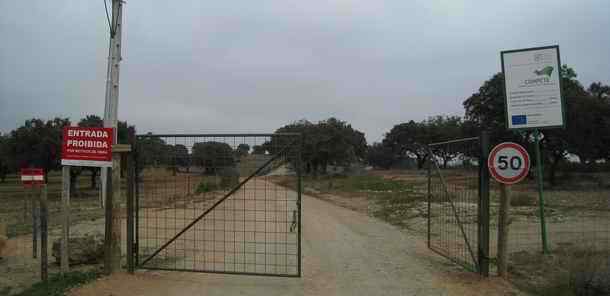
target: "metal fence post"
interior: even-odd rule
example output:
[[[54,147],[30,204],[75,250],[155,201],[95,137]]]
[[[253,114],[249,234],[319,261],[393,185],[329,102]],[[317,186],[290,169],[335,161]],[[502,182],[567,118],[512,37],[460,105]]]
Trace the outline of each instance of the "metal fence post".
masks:
[[[133,154],[129,153],[127,156],[127,169],[128,173],[127,184],[127,202],[126,200],[127,208],[127,248],[126,246],[127,254],[127,265],[129,274],[134,272],[134,230],[134,194],[135,174],[134,165]]]
[[[138,149],[137,145],[134,145],[133,158],[132,158],[134,170],[134,204],[135,208],[134,215],[134,259],[134,268],[139,265],[139,244],[138,240],[139,234],[139,194],[138,171]],[[190,190],[186,192],[190,194]]]
[[[32,186],[30,192],[30,199],[32,219],[32,248],[33,258],[37,258],[38,248],[38,209],[36,200],[39,199],[36,197],[35,190],[35,185],[32,184]]]
[[[432,162],[431,164],[432,159],[429,159],[427,165],[427,244],[429,249],[431,246],[431,205],[432,191],[431,193],[432,187],[432,183],[431,179],[432,175],[431,168]],[[428,149],[430,149],[429,146]]]
[[[113,224],[112,216],[113,200],[113,190],[107,190],[106,194],[105,205],[105,228],[104,251],[104,273],[108,275],[112,273],[111,264],[112,266],[111,257],[112,247],[111,243],[112,239],[112,235],[111,235]],[[106,176],[106,184],[107,188],[112,188],[113,184],[112,172],[113,168],[107,168],[108,172]]]
[[[40,234],[41,254],[40,258],[41,268],[41,280],[46,282],[48,278],[48,248],[47,244],[48,238],[48,218],[47,195],[47,187],[45,183],[42,188],[42,192],[40,198]]]
[[[478,251],[479,273],[484,276],[489,276],[489,242],[490,220],[490,213],[489,215],[490,205],[489,195],[490,189],[490,178],[487,164],[487,160],[489,155],[489,149],[490,145],[489,140],[489,134],[485,131],[481,133],[480,142],[480,149],[481,147],[479,163],[479,188],[478,235]]]
[[[297,163],[297,187],[298,185],[297,192],[298,228],[298,256],[297,260],[298,270],[298,276],[301,277],[302,273],[302,268],[301,264],[302,258],[301,242],[302,220],[301,222],[302,216],[302,212],[301,214],[302,208],[301,206],[302,202],[302,186],[303,188],[302,181],[302,150],[304,143],[304,135],[300,135],[300,140],[298,144]]]

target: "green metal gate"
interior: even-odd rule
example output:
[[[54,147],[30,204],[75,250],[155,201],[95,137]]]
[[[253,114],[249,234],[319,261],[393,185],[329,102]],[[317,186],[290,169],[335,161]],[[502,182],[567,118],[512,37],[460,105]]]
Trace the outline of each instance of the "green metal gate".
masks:
[[[299,277],[301,273],[301,135],[287,134],[216,134],[178,135],[140,135],[137,140],[135,173],[134,240],[135,264],[137,268],[147,269]]]
[[[430,249],[465,267],[469,270],[478,272],[487,276],[489,272],[489,177],[486,160],[489,150],[488,137],[485,133],[480,137],[467,138],[435,143],[428,145],[429,156],[428,160],[428,245]]]

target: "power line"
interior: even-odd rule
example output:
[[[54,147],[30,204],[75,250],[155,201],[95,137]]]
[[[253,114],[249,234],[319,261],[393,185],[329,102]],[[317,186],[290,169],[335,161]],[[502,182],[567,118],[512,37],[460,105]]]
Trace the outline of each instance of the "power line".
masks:
[[[115,33],[112,27],[112,23],[111,23],[109,14],[108,9],[107,1],[106,0],[102,0],[104,1],[105,11],[110,32],[111,36],[112,37],[113,37]],[[113,16],[113,20],[114,22],[114,18]]]

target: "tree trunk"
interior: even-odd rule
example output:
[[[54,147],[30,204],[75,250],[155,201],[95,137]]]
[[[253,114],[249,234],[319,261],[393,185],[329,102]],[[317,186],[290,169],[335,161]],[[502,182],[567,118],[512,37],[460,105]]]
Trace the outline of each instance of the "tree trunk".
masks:
[[[550,167],[549,176],[549,180],[551,187],[554,187],[556,184],[556,170],[558,166],[559,162],[560,161],[556,159],[551,163]]]
[[[417,157],[417,166],[420,171],[424,166],[425,162],[427,158],[427,154],[421,155],[418,154]]]

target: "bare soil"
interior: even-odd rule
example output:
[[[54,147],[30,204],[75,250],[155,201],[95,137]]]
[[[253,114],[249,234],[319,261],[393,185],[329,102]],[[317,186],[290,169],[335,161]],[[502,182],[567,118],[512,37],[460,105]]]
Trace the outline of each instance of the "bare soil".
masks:
[[[303,276],[299,278],[287,278],[193,273],[171,272],[139,272],[134,275],[119,274],[104,278],[71,291],[69,295],[127,295],[131,296],[146,295],[519,295],[518,291],[502,280],[496,279],[482,279],[475,275],[460,271],[444,259],[430,252],[421,239],[396,227],[361,213],[312,197],[303,195]]]

